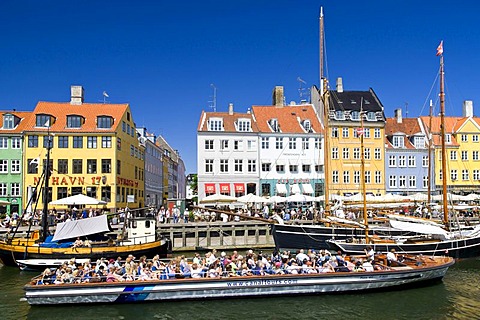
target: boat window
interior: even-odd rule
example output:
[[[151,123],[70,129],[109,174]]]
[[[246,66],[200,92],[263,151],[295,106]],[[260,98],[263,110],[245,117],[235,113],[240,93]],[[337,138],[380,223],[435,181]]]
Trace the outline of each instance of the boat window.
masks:
[[[148,228],[146,229],[150,228],[151,221],[150,220],[146,220],[145,223],[145,228]]]

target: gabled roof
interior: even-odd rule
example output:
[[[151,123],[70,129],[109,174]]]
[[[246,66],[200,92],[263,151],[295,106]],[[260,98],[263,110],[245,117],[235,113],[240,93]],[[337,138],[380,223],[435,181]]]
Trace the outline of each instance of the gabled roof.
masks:
[[[5,133],[20,133],[24,131],[29,118],[33,115],[31,111],[10,111],[6,110],[8,111],[0,111],[1,116],[0,117],[0,134]],[[4,129],[3,126],[4,114],[11,114],[15,116],[20,119],[20,121],[16,127],[12,129]]]
[[[408,136],[411,136],[422,132],[422,131],[418,122],[418,118],[403,118],[401,123],[397,122],[397,118],[387,118],[385,125],[385,135],[389,136],[398,133],[403,133]]]
[[[441,146],[441,141],[440,136],[441,132],[440,128],[441,122],[441,117],[431,117],[432,125],[429,129],[430,117],[426,116],[419,117],[420,118],[425,128],[427,135],[432,134],[433,145],[437,146]],[[467,118],[455,117],[444,117],[445,125],[445,134],[451,134],[451,143],[447,144],[450,146],[460,146],[453,135],[460,126],[464,123]]]
[[[55,118],[55,122],[51,125],[49,130],[52,132],[64,132],[67,130],[72,130],[72,132],[94,132],[100,130],[104,132],[114,132],[120,124],[123,116],[129,108],[129,104],[111,104],[89,103],[83,103],[79,105],[73,105],[68,102],[46,102],[40,101],[34,109],[32,117],[30,117],[26,126],[26,131],[37,131],[47,129],[40,127],[36,127],[36,115],[44,114],[53,116]],[[82,127],[73,129],[67,128],[67,115],[76,115],[81,116],[86,120]],[[108,129],[98,129],[96,122],[98,116],[110,116],[114,119],[113,126]]]
[[[318,133],[322,132],[323,130],[313,106],[314,105],[307,104],[303,105],[292,105],[279,107],[273,106],[252,106],[252,111],[257,123],[259,132],[266,133],[271,133],[272,130],[268,123],[272,119],[277,119],[281,133],[306,133],[302,125],[303,120],[309,120],[313,132]]]
[[[233,112],[233,114],[229,114],[228,112],[208,112],[202,111],[200,119],[197,130],[200,132],[203,131],[208,131],[208,121],[213,118],[221,118],[223,122],[224,130],[222,131],[209,131],[212,132],[238,132],[235,127],[235,122],[239,119],[250,119],[252,132],[258,132],[256,124],[253,118],[251,113],[241,113]],[[246,132],[241,131],[245,134]]]
[[[361,107],[363,111],[383,112],[383,106],[372,89],[368,91],[346,91],[338,92],[334,90],[330,90],[330,94],[332,105],[335,110],[350,111],[361,111]]]

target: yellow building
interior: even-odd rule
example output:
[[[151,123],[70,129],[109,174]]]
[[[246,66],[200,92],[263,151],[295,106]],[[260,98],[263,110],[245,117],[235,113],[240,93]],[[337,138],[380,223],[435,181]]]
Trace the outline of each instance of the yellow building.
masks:
[[[127,207],[132,208],[142,207],[144,203],[144,153],[139,147],[134,121],[128,104],[112,104],[84,103],[82,86],[71,86],[71,101],[62,103],[52,102],[39,102],[26,126],[24,140],[25,160],[23,164],[24,179],[23,183],[24,205],[29,210],[34,209],[34,203],[27,204],[28,199],[38,200],[37,209],[43,209],[43,193],[39,193],[46,160],[48,143],[51,141],[50,161],[49,202],[69,196],[81,193],[107,202],[106,208],[111,209]]]
[[[336,91],[330,91],[329,122],[329,152],[328,156],[329,164],[329,175],[328,180],[330,194],[344,195],[348,196],[362,192],[361,167],[361,140],[359,136],[363,135],[364,139],[365,181],[367,194],[385,195],[385,140],[385,118],[382,105],[373,90],[365,91],[343,91],[341,82]]]

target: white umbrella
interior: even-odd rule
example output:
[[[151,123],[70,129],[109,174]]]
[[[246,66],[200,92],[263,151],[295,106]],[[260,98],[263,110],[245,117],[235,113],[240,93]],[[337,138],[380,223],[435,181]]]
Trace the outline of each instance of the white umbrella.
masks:
[[[243,196],[242,196],[237,199],[239,202],[246,203],[268,203],[269,201],[268,199],[261,197],[251,193],[248,194]]]
[[[469,194],[465,196],[464,195],[464,200],[467,201],[473,201],[478,200],[480,199],[480,195],[474,193],[470,193],[472,194]]]
[[[9,201],[1,200],[0,201],[0,205],[7,205],[11,203]]]
[[[236,202],[237,200],[237,198],[236,197],[219,194],[215,194],[207,196],[201,200],[200,199],[200,203],[210,203],[225,202],[227,203],[232,202]]]
[[[315,201],[315,198],[311,196],[300,194],[293,194],[295,195],[291,195],[286,198],[287,202],[310,202]]]
[[[87,196],[82,194],[78,194],[76,195],[60,199],[50,202],[50,204],[55,205],[102,205],[107,204],[107,202],[90,197]]]
[[[268,199],[270,203],[282,203],[286,202],[286,197],[278,196],[273,196]]]
[[[428,200],[428,195],[427,195],[423,193],[414,193],[416,194],[409,195],[408,198],[414,201],[424,201]]]

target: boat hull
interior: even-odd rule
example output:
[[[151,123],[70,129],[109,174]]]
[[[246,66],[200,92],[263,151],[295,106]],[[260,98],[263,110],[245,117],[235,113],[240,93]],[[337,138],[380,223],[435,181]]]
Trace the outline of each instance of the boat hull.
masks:
[[[403,253],[415,255],[421,254],[431,256],[447,255],[454,258],[459,259],[472,258],[480,256],[480,236],[470,238],[439,241],[433,241],[422,243],[377,243],[369,244],[375,252],[387,252],[394,248],[397,253]],[[340,241],[330,240],[329,243],[335,250],[340,250],[348,254],[364,254],[364,250],[367,245],[359,243],[348,243]]]
[[[38,259],[47,259],[68,260],[72,258],[81,259],[88,258],[94,261],[101,258],[111,259],[115,259],[120,256],[125,259],[130,253],[138,258],[143,255],[151,257],[157,254],[165,256],[171,253],[171,244],[168,239],[149,243],[128,245],[110,246],[94,246],[90,248],[84,247],[75,249],[71,248],[49,248],[32,245],[22,245],[22,242],[14,240],[11,244],[0,242],[0,259],[3,264],[9,266],[17,266],[17,260]],[[38,267],[32,266],[28,266],[29,269],[43,270],[47,265],[39,265]]]
[[[445,258],[445,262],[434,266],[416,269],[409,267],[397,270],[368,272],[344,272],[317,274],[256,276],[210,279],[211,278],[148,281],[84,284],[50,285],[25,285],[27,303],[34,305],[94,303],[114,303],[181,300],[227,298],[290,295],[353,292],[369,290],[383,290],[425,285],[442,279],[449,267],[454,263],[453,259]]]

